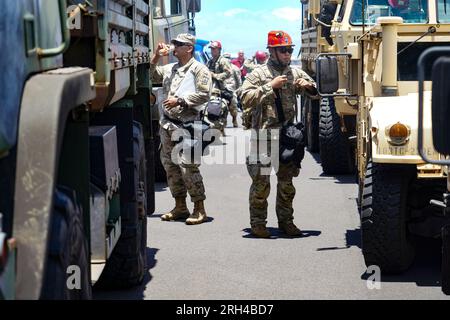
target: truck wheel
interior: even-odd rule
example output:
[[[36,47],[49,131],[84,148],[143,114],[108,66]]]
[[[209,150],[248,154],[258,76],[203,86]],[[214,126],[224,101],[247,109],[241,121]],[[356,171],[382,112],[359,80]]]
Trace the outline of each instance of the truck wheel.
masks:
[[[310,100],[306,102],[306,115],[305,113],[306,119],[307,143],[307,150],[311,152],[319,152],[319,111],[313,110],[318,108],[318,100],[311,100],[307,99]]]
[[[136,201],[128,203],[126,215],[121,215],[122,219],[122,233],[110,257],[107,261],[105,268],[96,286],[109,289],[120,289],[129,288],[140,284],[145,276],[146,267],[147,229],[147,219],[146,214],[147,208],[146,196],[146,174],[144,140],[140,124],[135,122],[133,128],[134,164],[135,189]]]
[[[321,101],[319,133],[320,155],[322,168],[325,174],[345,174],[352,173],[354,169],[351,147],[347,138],[341,130],[341,120],[336,111],[334,101],[332,98],[323,98]]]
[[[378,265],[383,273],[399,273],[405,271],[412,263],[414,259],[414,248],[411,241],[407,223],[407,210],[408,188],[414,172],[411,167],[399,165],[385,165],[368,162],[364,184],[364,188],[362,196],[361,213],[362,249],[366,266]]]
[[[68,300],[91,299],[92,295],[90,280],[90,273],[88,247],[83,226],[83,216],[74,191],[58,185],[55,192],[53,210],[51,220],[48,254],[46,263],[43,286],[41,292],[41,299],[46,300]],[[78,273],[80,278],[75,278]],[[72,266],[77,269],[71,269]]]
[[[446,225],[442,230],[442,267],[441,276],[442,274],[441,284],[443,293],[450,296],[450,225]]]

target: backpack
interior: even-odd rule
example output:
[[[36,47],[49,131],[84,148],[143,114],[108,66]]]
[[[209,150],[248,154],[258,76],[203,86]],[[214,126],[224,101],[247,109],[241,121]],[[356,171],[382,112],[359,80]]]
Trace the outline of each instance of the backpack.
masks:
[[[207,117],[209,120],[214,121],[219,120],[222,115],[222,99],[220,98],[211,98],[208,102],[206,108],[206,113]]]

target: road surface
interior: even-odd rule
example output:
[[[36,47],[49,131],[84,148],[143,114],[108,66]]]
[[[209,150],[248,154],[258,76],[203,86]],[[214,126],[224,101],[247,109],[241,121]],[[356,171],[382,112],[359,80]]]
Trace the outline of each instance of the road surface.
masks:
[[[449,299],[440,290],[440,241],[419,239],[416,261],[410,270],[399,276],[382,276],[378,287],[368,285],[366,269],[361,251],[359,218],[356,203],[357,187],[352,176],[324,176],[322,172],[318,155],[306,153],[300,176],[294,180],[297,193],[294,203],[296,224],[304,231],[306,238],[287,238],[278,233],[275,211],[276,178],[272,176],[272,190],[269,200],[268,228],[273,234],[272,239],[255,239],[249,233],[248,193],[250,182],[242,156],[248,132],[238,129],[228,128],[224,145],[214,145],[206,161],[215,160],[217,164],[202,165],[201,170],[207,192],[206,209],[210,222],[191,227],[181,222],[164,222],[160,220],[161,214],[173,208],[173,200],[167,187],[163,184],[157,184],[156,211],[148,220],[148,272],[142,285],[129,290],[115,291],[94,291],[95,299],[307,299]],[[230,164],[222,163],[220,153],[226,150],[227,157],[237,150],[241,154]]]

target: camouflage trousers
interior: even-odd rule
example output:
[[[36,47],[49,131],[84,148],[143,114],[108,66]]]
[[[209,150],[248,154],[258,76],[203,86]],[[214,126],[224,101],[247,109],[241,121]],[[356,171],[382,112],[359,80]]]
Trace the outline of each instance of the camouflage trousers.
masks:
[[[265,225],[267,221],[267,211],[268,203],[267,199],[270,193],[270,179],[271,175],[267,173],[273,167],[273,163],[265,164],[250,162],[249,157],[247,159],[247,169],[252,181],[249,194],[250,223],[252,227],[258,225]],[[279,223],[283,223],[292,222],[294,218],[293,215],[294,212],[292,204],[296,193],[292,180],[299,175],[299,168],[293,163],[286,164],[279,163],[276,173],[277,181],[276,212]],[[251,140],[251,149],[256,150],[257,140]],[[270,158],[270,140],[267,143],[267,154]]]
[[[162,148],[161,151],[161,161],[166,171],[168,184],[172,195],[174,198],[181,197],[185,198],[188,192],[193,202],[201,201],[206,199],[203,179],[199,170],[199,164],[187,164],[182,162],[178,165],[172,161],[172,151],[176,144],[171,138],[174,131],[162,128],[160,128],[160,135]]]
[[[233,99],[231,101],[228,105],[228,109],[230,114],[234,117],[237,117],[238,113],[238,102],[236,93],[233,94]]]
[[[229,102],[227,102],[227,109],[225,113],[225,116],[223,120],[223,128],[227,127],[228,110],[232,117],[237,119],[238,113],[237,109],[237,105],[238,103],[236,94],[234,92],[233,97],[233,99]]]

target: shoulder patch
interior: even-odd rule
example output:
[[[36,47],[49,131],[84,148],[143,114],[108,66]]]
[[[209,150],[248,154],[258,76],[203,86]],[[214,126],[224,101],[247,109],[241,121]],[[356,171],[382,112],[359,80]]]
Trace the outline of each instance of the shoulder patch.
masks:
[[[208,74],[203,74],[200,79],[200,82],[202,86],[206,86],[209,82],[209,78]]]

